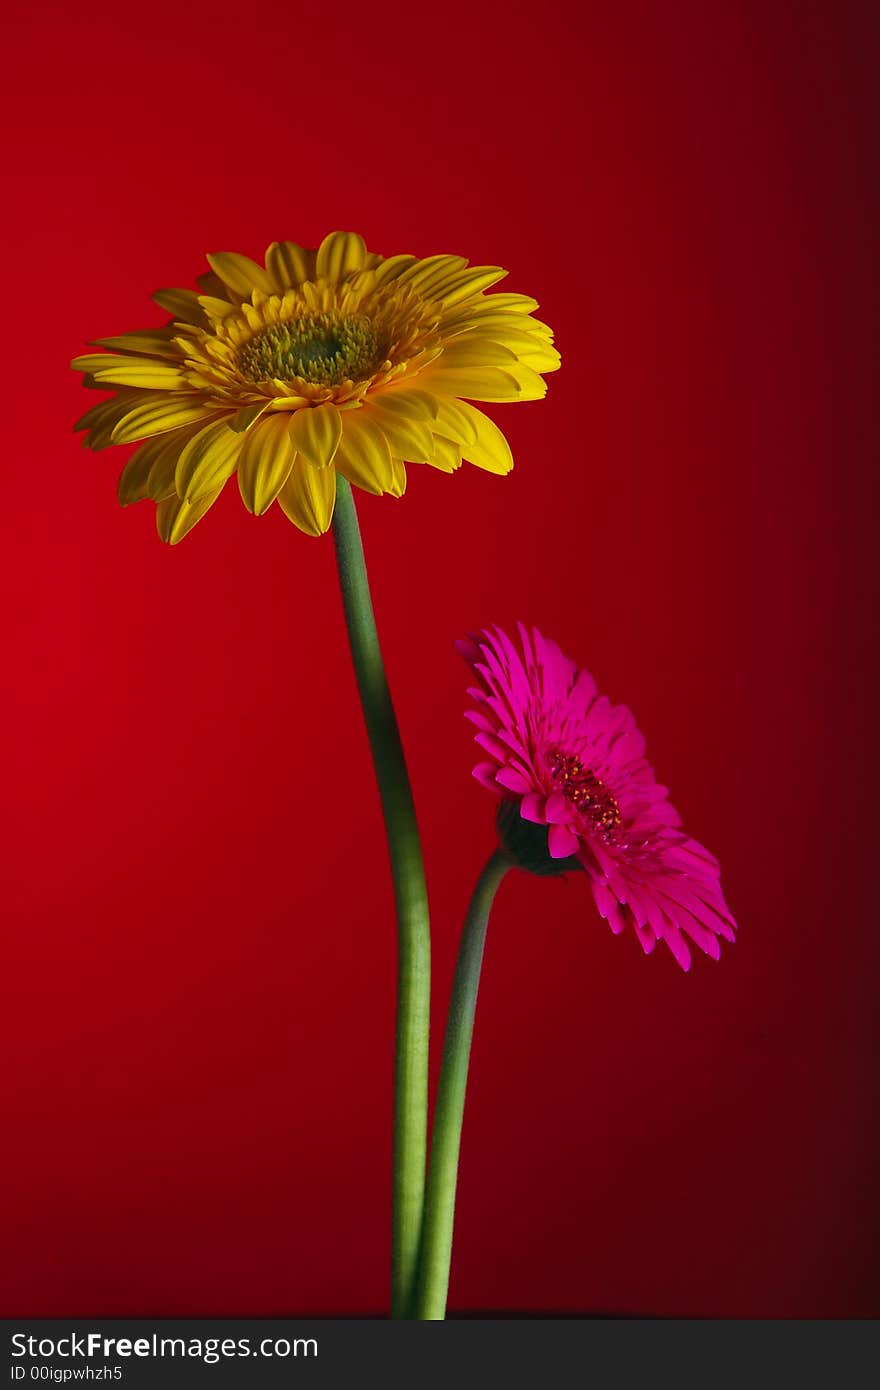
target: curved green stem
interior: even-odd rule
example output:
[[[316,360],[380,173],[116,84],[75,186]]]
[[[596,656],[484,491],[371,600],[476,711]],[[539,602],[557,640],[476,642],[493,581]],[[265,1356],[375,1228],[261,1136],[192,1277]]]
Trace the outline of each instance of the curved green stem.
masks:
[[[427,1132],[430,983],[430,942],[428,904],[421,847],[412,794],[401,741],[385,673],[375,622],[355,505],[349,484],[339,475],[333,525],[337,564],[351,652],[379,789],[392,872],[398,927],[398,977],[395,1055],[392,1206],[392,1318],[411,1318],[423,1217]]]
[[[461,1135],[473,1026],[488,919],[497,888],[513,861],[500,848],[491,855],[474,890],[462,934],[451,996],[435,1110],[415,1317],[426,1320],[441,1320],[445,1317],[452,1244],[456,1187]]]

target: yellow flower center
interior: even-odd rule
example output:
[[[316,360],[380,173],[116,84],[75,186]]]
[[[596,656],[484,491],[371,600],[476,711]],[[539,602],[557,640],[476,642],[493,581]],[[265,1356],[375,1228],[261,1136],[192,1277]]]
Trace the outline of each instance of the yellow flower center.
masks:
[[[557,749],[550,752],[550,769],[553,780],[559,790],[575,807],[582,816],[591,822],[594,828],[609,843],[614,837],[621,823],[619,804],[600,779],[576,756],[564,754]]]
[[[241,345],[237,352],[238,367],[244,377],[251,382],[299,379],[319,385],[332,386],[347,381],[359,381],[371,376],[386,358],[387,345],[380,340],[369,318],[361,314],[345,314],[329,312],[306,312],[288,321],[267,327]]]

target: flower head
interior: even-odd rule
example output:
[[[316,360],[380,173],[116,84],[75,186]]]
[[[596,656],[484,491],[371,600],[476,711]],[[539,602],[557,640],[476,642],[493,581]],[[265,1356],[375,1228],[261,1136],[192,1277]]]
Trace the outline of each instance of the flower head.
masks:
[[[477,706],[467,716],[477,727],[476,741],[489,757],[474,768],[475,777],[501,800],[498,816],[499,835],[516,862],[540,874],[581,867],[586,873],[599,912],[616,934],[630,926],[647,954],[662,939],[685,970],[691,965],[687,938],[716,960],[720,954],[719,936],[733,942],[736,926],[722,896],[718,861],[680,829],[680,819],[645,758],[645,741],[628,709],[601,696],[591,675],[574,664],[554,642],[519,625],[517,642],[495,627],[458,644],[478,683],[469,692]]]
[[[142,441],[122,472],[118,494],[123,505],[148,497],[157,503],[158,531],[165,541],[178,542],[208,510],[234,472],[247,510],[261,515],[277,500],[289,519],[307,534],[320,535],[331,525],[337,473],[371,493],[401,496],[406,484],[405,462],[421,462],[450,473],[466,460],[493,473],[506,474],[514,463],[505,436],[485,414],[468,403],[539,399],[547,390],[541,375],[560,365],[550,329],[532,317],[537,301],[519,294],[485,292],[507,273],[494,266],[473,266],[454,255],[382,257],[367,250],[362,239],[353,233],[333,232],[312,252],[290,242],[273,243],[266,252],[265,267],[236,252],[208,256],[212,272],[199,277],[200,293],[185,289],[159,290],[153,297],[172,317],[167,326],[96,341],[105,350],[73,359],[87,386],[117,393],[89,409],[77,424],[91,449]]]

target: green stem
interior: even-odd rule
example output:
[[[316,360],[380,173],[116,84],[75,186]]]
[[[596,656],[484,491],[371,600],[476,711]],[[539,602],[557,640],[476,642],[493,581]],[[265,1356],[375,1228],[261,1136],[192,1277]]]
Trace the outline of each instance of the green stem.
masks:
[[[434,1120],[416,1308],[416,1317],[425,1320],[442,1320],[445,1316],[452,1245],[457,1175],[469,1061],[477,997],[488,919],[497,888],[513,862],[503,850],[497,849],[489,859],[474,890],[462,934],[451,996]]]
[[[393,881],[398,927],[398,975],[395,1055],[392,1206],[392,1318],[411,1318],[423,1217],[427,1132],[430,986],[430,934],[427,896],[422,853],[411,788],[377,634],[355,504],[349,484],[338,474],[333,529],[339,578],[352,657],[381,799]]]

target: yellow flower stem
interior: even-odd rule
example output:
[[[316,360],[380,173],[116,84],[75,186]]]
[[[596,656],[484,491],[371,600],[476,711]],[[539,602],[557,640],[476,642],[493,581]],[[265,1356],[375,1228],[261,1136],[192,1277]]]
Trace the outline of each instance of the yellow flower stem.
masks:
[[[409,778],[378,639],[356,510],[350,485],[339,475],[333,525],[338,571],[351,652],[379,789],[392,872],[398,927],[398,973],[394,1084],[391,1311],[394,1318],[411,1318],[423,1216],[427,1137],[429,1016],[430,1008],[430,939],[427,895],[421,846]]]
[[[441,1071],[435,1108],[415,1316],[423,1321],[445,1319],[453,1233],[455,1200],[462,1124],[475,1012],[488,919],[498,886],[513,862],[504,850],[498,848],[490,857],[475,887],[462,933],[449,1008]]]

